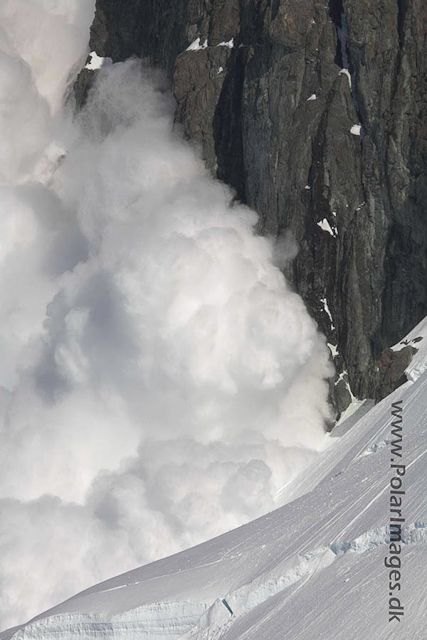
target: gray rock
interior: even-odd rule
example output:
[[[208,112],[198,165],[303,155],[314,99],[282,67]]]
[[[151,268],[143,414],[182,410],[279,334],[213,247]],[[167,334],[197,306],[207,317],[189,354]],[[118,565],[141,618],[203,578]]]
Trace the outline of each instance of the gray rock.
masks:
[[[348,389],[348,384],[345,380],[341,379],[336,383],[335,388],[335,392],[334,396],[336,400],[336,407],[339,414],[342,414],[345,410],[350,404],[352,399],[350,393]]]
[[[411,346],[406,346],[397,352],[389,348],[384,350],[381,355],[378,365],[378,381],[376,396],[377,401],[381,400],[407,381],[405,370],[409,365],[417,349]]]
[[[200,148],[211,172],[234,188],[238,198],[257,210],[260,217],[258,232],[278,236],[289,228],[300,248],[297,258],[283,268],[331,344],[338,345],[338,354],[334,359],[338,374],[347,371],[351,389],[356,397],[378,397],[382,392],[376,364],[383,350],[396,342],[427,314],[427,42],[427,6],[424,0],[379,2],[370,0],[268,0],[97,0],[95,20],[91,32],[91,50],[117,61],[132,55],[144,56],[167,71],[177,100],[176,120]],[[340,412],[348,401],[337,384],[331,396]],[[209,47],[198,51],[185,51],[197,37]],[[234,48],[218,45],[234,37]]]

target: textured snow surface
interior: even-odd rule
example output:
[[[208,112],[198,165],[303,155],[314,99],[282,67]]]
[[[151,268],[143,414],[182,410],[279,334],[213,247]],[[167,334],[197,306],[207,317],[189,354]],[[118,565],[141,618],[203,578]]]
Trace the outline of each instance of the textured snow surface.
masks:
[[[425,589],[427,558],[426,440],[427,420],[427,378],[426,374],[413,383],[409,382],[368,412],[342,438],[330,438],[333,443],[307,472],[288,486],[282,497],[291,501],[281,508],[238,529],[184,552],[104,582],[74,597],[14,631],[3,633],[1,639],[93,638],[227,640],[310,640],[317,638],[328,640],[387,639],[422,640],[427,626],[427,593]],[[402,462],[406,463],[402,565],[402,590],[399,595],[405,607],[405,615],[400,623],[388,623],[388,570],[384,565],[388,544],[391,419],[392,402],[403,401],[403,445]]]

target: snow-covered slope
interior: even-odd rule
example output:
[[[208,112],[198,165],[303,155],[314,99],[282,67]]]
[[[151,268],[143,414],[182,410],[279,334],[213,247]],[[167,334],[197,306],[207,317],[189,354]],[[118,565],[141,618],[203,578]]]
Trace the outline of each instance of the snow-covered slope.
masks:
[[[264,640],[330,640],[387,639],[422,640],[427,635],[427,592],[424,585],[427,574],[427,510],[426,485],[427,375],[423,374],[417,381],[407,383],[363,416],[352,429],[339,438],[331,438],[332,443],[301,481],[288,488],[288,497],[301,496],[279,509],[238,529],[184,552],[104,582],[70,599],[19,628],[2,634],[0,639],[95,638],[225,640],[249,639]],[[389,592],[390,570],[384,563],[389,557],[390,479],[404,473],[391,468],[391,458],[405,466],[407,472],[401,478],[403,494],[401,510],[405,520],[402,530],[400,591]],[[401,460],[392,451],[391,421],[402,425]],[[397,594],[405,614],[389,623],[389,599]]]

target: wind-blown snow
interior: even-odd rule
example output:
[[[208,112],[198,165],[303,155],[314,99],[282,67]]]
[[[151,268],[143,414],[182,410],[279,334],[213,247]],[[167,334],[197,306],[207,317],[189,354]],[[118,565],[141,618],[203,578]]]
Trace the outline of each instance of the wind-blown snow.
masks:
[[[93,2],[46,2],[4,2],[1,6],[0,70],[1,104],[0,200],[2,208],[0,251],[2,306],[0,313],[0,585],[0,625],[13,625],[94,582],[182,549],[237,526],[273,508],[276,491],[313,460],[324,444],[324,422],[328,415],[326,376],[330,375],[327,347],[299,297],[291,291],[276,265],[277,251],[271,242],[254,234],[255,213],[232,202],[232,192],[208,176],[202,163],[172,130],[174,105],[161,75],[133,61],[101,68],[84,112],[74,120],[61,99],[86,58]]]

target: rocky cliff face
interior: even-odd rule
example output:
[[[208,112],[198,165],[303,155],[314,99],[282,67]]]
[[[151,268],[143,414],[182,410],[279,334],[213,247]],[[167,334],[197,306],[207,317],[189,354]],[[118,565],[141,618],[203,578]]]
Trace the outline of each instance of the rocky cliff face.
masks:
[[[376,364],[382,352],[410,330],[427,312],[427,4],[420,0],[318,0],[99,0],[91,33],[91,50],[117,61],[132,55],[145,56],[167,71],[177,102],[176,118],[189,138],[199,145],[212,172],[236,189],[237,196],[260,214],[259,231],[280,239],[286,230],[291,232],[300,249],[297,258],[284,269],[332,346],[337,372],[333,395],[340,410],[349,402],[348,383],[357,397],[372,397],[383,394]]]

